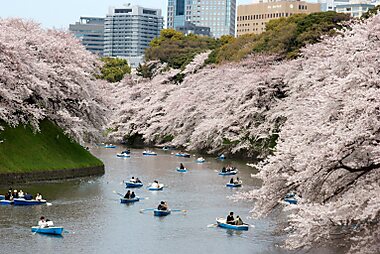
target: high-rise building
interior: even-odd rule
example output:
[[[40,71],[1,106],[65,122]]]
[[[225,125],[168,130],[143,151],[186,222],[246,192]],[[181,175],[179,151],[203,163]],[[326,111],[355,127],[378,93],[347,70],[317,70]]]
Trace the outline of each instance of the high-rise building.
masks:
[[[168,0],[168,8],[167,27],[177,29],[185,26],[185,22],[190,22],[196,26],[205,27],[209,27],[212,36],[218,38],[224,35],[235,35],[235,29],[236,5],[236,0]]]
[[[190,22],[185,22],[185,25],[176,27],[176,30],[181,32],[185,34],[185,35],[192,34],[200,35],[205,36],[211,36],[210,28],[208,27],[197,26]]]
[[[320,3],[310,3],[298,0],[294,1],[280,1],[270,0],[265,2],[262,1],[258,3],[245,5],[239,5],[237,13],[237,37],[241,36],[241,35],[250,33],[259,34],[265,31],[266,23],[273,19],[284,17],[288,17],[294,14],[298,14],[303,13],[308,14],[318,12],[320,12]]]
[[[104,41],[104,18],[90,17],[80,17],[80,21],[69,25],[69,31],[73,33],[81,42],[85,47],[88,50],[94,53],[99,55],[103,55]]]
[[[143,59],[145,49],[148,47],[151,40],[159,36],[163,26],[163,18],[161,14],[161,10],[157,9],[146,8],[138,6],[131,6],[127,5],[121,8],[110,7],[109,12],[105,19],[104,34],[105,39],[104,48],[104,56],[118,57],[127,59],[132,67],[136,67]]]

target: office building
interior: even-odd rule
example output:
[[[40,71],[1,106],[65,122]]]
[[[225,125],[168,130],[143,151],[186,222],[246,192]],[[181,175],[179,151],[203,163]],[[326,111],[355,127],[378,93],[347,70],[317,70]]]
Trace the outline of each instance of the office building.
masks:
[[[168,0],[168,8],[167,27],[179,30],[179,27],[184,27],[186,22],[191,22],[193,25],[201,27],[209,27],[212,36],[218,38],[224,35],[234,35],[235,31],[236,5],[236,0]]]
[[[205,36],[211,36],[211,32],[209,27],[207,27],[197,26],[190,22],[186,21],[184,25],[185,26],[178,26],[177,25],[176,30],[181,32],[185,34],[185,35],[192,34],[200,35]]]
[[[121,8],[111,7],[105,19],[104,30],[104,36],[105,40],[104,45],[104,55],[111,57],[118,57],[127,59],[132,67],[136,67],[143,59],[145,49],[148,47],[151,40],[159,36],[163,26],[163,18],[161,14],[161,10],[157,9],[146,8],[139,6],[131,6],[127,5]]]
[[[335,7],[335,11],[339,13],[343,13],[348,14],[352,17],[359,18],[366,12],[370,9],[374,8],[375,6],[374,4],[370,4],[366,2],[351,1],[345,4],[337,4]]]
[[[288,17],[294,14],[298,14],[302,13],[307,14],[311,13],[320,12],[320,3],[310,3],[302,1],[267,1],[253,4],[243,5],[238,5],[237,16],[237,37],[246,34],[254,33],[255,34],[259,34],[265,31],[266,23],[273,19],[284,17]]]
[[[69,31],[73,33],[81,42],[85,47],[88,50],[92,52],[101,56],[103,55],[104,41],[104,18],[90,17],[80,17],[80,21],[69,25]]]

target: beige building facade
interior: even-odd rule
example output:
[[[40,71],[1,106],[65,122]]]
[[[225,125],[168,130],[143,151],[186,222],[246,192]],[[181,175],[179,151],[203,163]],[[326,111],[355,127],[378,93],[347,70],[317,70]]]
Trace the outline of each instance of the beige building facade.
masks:
[[[266,23],[273,19],[284,17],[288,17],[292,15],[301,13],[308,14],[318,12],[320,12],[320,3],[310,3],[302,1],[270,1],[268,2],[263,2],[245,5],[239,5],[237,11],[237,25],[236,36],[238,37],[245,34],[259,34],[265,31]]]

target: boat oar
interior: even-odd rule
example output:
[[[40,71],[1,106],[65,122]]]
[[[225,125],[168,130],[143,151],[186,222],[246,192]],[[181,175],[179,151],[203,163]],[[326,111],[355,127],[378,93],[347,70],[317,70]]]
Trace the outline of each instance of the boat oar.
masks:
[[[148,200],[150,198],[148,197],[139,197],[140,200]]]
[[[154,208],[148,208],[144,209],[140,209],[140,213],[142,213],[146,211],[152,211],[156,209]]]
[[[182,212],[186,213],[187,211],[188,210],[175,209],[171,209],[172,212]]]
[[[48,206],[51,206],[52,204],[53,203],[46,202],[47,207]]]
[[[120,197],[124,197],[124,195],[120,193],[115,191],[114,189],[113,192],[114,193],[120,196]]]
[[[214,224],[210,224],[206,226],[209,228],[214,227],[217,227],[217,224],[215,223]]]
[[[35,235],[41,227],[40,225],[34,233],[33,231],[33,235]]]

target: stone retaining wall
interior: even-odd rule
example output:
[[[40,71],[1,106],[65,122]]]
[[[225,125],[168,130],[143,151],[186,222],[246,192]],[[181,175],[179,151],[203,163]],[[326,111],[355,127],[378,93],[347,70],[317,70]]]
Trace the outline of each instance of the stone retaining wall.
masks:
[[[93,176],[98,175],[102,175],[105,173],[104,168],[104,164],[103,166],[83,168],[73,169],[68,169],[45,171],[32,172],[18,173],[0,173],[0,185],[10,185],[24,183],[36,182],[53,180],[66,179],[81,177]]]

